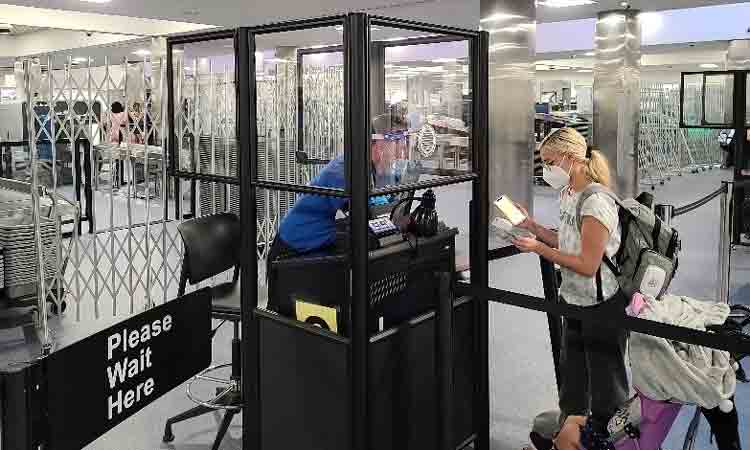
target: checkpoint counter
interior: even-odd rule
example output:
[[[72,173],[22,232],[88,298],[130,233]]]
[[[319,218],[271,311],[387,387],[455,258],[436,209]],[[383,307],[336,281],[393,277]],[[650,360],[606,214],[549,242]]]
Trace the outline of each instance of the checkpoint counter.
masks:
[[[451,380],[447,403],[452,406],[450,418],[453,430],[453,447],[460,448],[473,439],[474,421],[474,313],[470,299],[454,297],[455,239],[458,230],[445,228],[434,237],[408,240],[369,252],[370,305],[368,382],[371,395],[369,405],[370,448],[435,448],[438,441],[440,374],[444,368]],[[301,257],[273,262],[269,276],[269,307],[280,312],[258,309],[260,355],[259,376],[262,449],[308,448],[313,449],[349,449],[351,444],[350,425],[351,378],[349,325],[347,299],[350,282],[350,266],[348,254],[319,257]],[[324,306],[315,317],[300,308],[300,303]],[[450,356],[441,353],[441,345],[453,350]],[[324,316],[327,308],[338,312],[335,316]]]

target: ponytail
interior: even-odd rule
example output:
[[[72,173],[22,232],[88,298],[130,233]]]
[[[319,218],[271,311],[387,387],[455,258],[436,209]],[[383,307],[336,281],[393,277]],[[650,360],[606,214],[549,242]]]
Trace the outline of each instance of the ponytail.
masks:
[[[586,174],[592,181],[603,185],[610,188],[611,178],[608,160],[600,151],[592,149],[590,151],[590,155],[586,162]]]

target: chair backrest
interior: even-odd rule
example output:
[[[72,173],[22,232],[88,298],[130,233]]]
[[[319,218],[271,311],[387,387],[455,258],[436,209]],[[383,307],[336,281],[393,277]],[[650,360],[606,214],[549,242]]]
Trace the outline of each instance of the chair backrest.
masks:
[[[182,269],[184,278],[191,284],[195,284],[239,265],[239,245],[241,237],[240,223],[238,217],[231,213],[220,213],[193,219],[182,223],[177,227],[182,239],[184,247],[184,253]],[[182,279],[180,289],[184,289]]]

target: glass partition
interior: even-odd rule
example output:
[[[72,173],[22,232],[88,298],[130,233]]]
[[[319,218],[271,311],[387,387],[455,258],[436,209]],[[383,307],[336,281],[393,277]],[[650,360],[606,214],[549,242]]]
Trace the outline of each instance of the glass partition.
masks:
[[[699,126],[702,124],[703,110],[703,105],[702,101],[703,95],[703,74],[683,74],[682,83],[682,113],[681,120],[684,125],[689,126]]]
[[[706,74],[703,89],[705,118],[704,123],[710,125],[733,124],[733,103],[734,81],[734,75],[730,74]]]
[[[371,122],[372,134],[371,159],[373,167],[371,185],[374,191],[392,190],[412,184],[425,182],[450,183],[450,178],[470,174],[472,170],[472,124],[473,104],[470,39],[464,37],[415,31],[385,25],[373,20],[370,30],[371,38]]]
[[[344,85],[343,24],[338,25],[256,34],[255,39],[257,126],[258,132],[257,181],[302,187],[312,186],[344,192],[346,183],[343,170],[344,140]],[[341,169],[338,177],[320,176],[328,164]],[[295,203],[296,193],[282,193],[288,197],[280,207],[284,212]]]
[[[176,137],[177,155],[175,167],[178,172],[236,179],[238,175],[238,161],[236,135],[236,101],[234,45],[232,37],[227,37],[173,45],[172,52],[174,87],[174,118]]]

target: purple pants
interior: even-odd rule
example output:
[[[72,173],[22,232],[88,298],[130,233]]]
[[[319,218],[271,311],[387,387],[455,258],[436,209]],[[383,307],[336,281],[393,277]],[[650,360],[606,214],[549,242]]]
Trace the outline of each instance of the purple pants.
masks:
[[[641,403],[642,420],[640,426],[640,438],[636,440],[628,438],[619,440],[615,446],[617,450],[659,450],[670,430],[682,406],[681,404],[652,400],[638,393]]]

